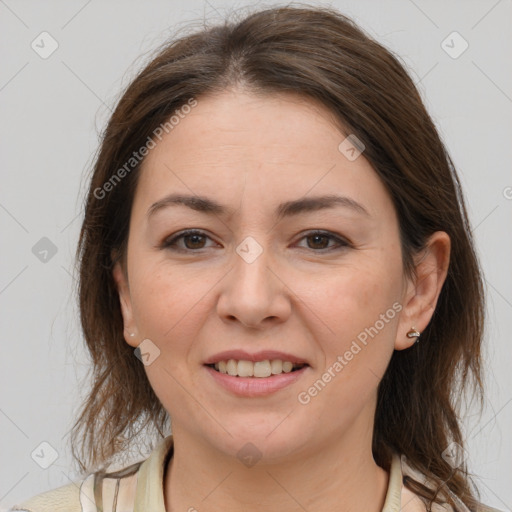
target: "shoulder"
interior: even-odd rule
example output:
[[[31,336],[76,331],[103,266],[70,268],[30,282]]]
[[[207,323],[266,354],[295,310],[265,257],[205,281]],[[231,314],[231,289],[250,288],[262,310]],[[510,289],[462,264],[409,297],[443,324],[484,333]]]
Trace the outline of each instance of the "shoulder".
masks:
[[[8,511],[49,512],[82,512],[80,494],[90,479],[90,477],[81,481],[71,483],[61,487],[39,494],[11,507]]]
[[[401,487],[400,496],[400,508],[396,508],[405,512],[425,512],[427,509],[425,502],[419,496],[409,489],[403,483],[405,477],[409,477],[422,484],[432,489],[435,489],[435,484],[423,474],[409,464],[407,458],[403,455],[393,454],[392,471],[394,471],[396,480],[400,482]],[[455,504],[455,508],[446,502],[442,504],[436,503],[432,504],[432,512],[503,512],[499,510],[488,506],[479,502],[475,508],[469,509],[460,498],[448,489],[444,488],[444,492],[448,494]],[[442,498],[446,499],[447,495],[442,493]]]
[[[11,507],[8,512],[20,511],[25,512],[96,512],[103,509],[109,510],[105,505],[115,499],[118,505],[125,509],[131,509],[135,499],[138,471],[141,462],[117,472],[113,473],[93,473],[86,478],[46,492],[39,494]]]
[[[104,471],[92,473],[85,478],[35,496],[10,508],[8,512],[20,511],[27,512],[91,512],[117,510],[133,510],[135,503],[139,504],[143,500],[150,499],[150,504],[157,502],[163,506],[164,501],[162,484],[166,462],[173,452],[173,438],[171,434],[161,441],[146,459],[116,470],[111,466]],[[160,509],[153,506],[152,510]]]

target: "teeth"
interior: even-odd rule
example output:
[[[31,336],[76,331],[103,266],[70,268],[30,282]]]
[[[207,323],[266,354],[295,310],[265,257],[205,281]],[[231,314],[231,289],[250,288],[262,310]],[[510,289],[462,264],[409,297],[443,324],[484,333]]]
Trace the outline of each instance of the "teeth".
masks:
[[[303,366],[302,364],[295,364],[289,361],[275,360],[266,360],[254,362],[245,360],[238,360],[231,359],[226,361],[220,361],[214,365],[215,369],[221,373],[228,374],[232,376],[264,378],[283,373],[288,373],[292,371],[294,367],[299,368]]]
[[[272,374],[271,369],[271,365],[269,360],[263,360],[265,361],[261,361],[255,362],[253,363],[254,373],[254,377],[268,377]]]
[[[226,370],[227,368],[227,373],[232,376],[236,376],[237,374],[238,369],[238,365],[236,361],[232,359],[231,359],[227,361]]]
[[[283,368],[283,362],[280,360],[272,360],[270,364],[272,374],[278,374],[282,372]]]
[[[282,370],[287,373],[292,371],[293,367],[293,363],[286,361],[287,362],[283,362]]]
[[[240,360],[242,361],[238,361],[237,368],[237,372],[238,376],[243,377],[252,377],[253,375],[257,376],[261,376],[257,374],[256,373],[256,365],[249,361]]]

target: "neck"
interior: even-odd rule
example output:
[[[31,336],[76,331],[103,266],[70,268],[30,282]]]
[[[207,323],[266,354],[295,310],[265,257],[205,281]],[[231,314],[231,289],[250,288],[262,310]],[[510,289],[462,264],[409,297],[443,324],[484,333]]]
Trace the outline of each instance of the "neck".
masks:
[[[308,444],[308,448],[291,460],[268,462],[263,458],[253,466],[247,468],[236,458],[229,456],[194,436],[191,432],[173,425],[174,453],[167,468],[164,486],[165,503],[167,512],[200,510],[205,512],[222,510],[226,512],[238,512],[243,504],[243,510],[248,512],[264,510],[271,512],[317,510],[335,510],[341,512],[381,512],[386,496],[389,479],[389,474],[375,463],[371,450],[372,425],[366,424],[366,429],[354,424],[347,435],[334,434],[322,444],[312,441]]]

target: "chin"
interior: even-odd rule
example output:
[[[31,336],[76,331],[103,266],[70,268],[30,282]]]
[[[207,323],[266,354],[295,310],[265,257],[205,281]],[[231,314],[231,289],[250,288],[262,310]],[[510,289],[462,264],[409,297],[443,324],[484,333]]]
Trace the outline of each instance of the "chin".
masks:
[[[284,426],[283,417],[269,426],[269,422],[262,421],[252,424],[246,419],[244,423],[235,425],[231,422],[228,428],[229,434],[221,429],[220,437],[210,439],[210,443],[228,456],[237,458],[249,467],[256,462],[274,464],[293,458],[307,441],[300,429],[290,429],[290,425]]]

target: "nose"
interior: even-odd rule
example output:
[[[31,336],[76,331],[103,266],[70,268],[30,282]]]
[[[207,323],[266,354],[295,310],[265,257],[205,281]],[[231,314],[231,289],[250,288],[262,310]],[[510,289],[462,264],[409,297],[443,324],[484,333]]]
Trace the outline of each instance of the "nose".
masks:
[[[233,268],[222,281],[222,286],[217,306],[217,313],[226,322],[238,322],[248,328],[261,330],[283,322],[289,317],[291,311],[290,292],[279,266],[271,256],[269,250],[249,239],[248,245],[240,244],[233,256]]]

